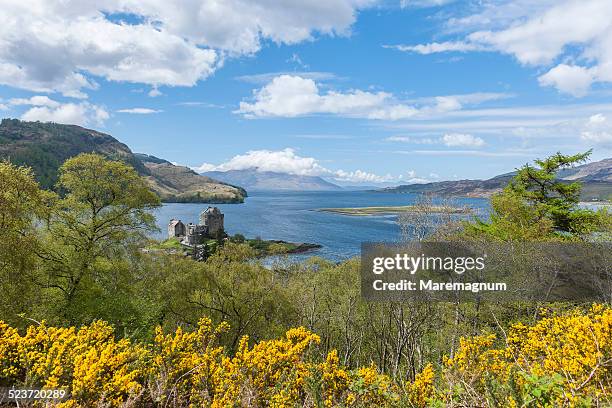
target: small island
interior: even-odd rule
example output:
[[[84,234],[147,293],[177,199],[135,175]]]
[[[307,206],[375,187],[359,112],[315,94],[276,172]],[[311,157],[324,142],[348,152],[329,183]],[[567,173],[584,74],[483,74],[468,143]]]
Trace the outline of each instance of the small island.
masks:
[[[181,220],[171,219],[168,225],[168,238],[161,242],[156,242],[148,247],[146,251],[164,251],[168,253],[179,254],[192,257],[198,260],[205,260],[228,242],[238,244],[246,244],[253,249],[256,257],[264,257],[273,255],[294,254],[301,253],[320,248],[320,244],[306,243],[296,243],[279,240],[264,240],[259,237],[251,239],[244,237],[241,233],[230,236],[224,230],[224,214],[216,207],[209,207],[200,214],[199,224],[189,223],[185,225]]]
[[[410,213],[425,212],[434,213],[457,214],[470,214],[473,210],[468,207],[431,206],[426,207],[420,206],[409,205],[407,206],[381,206],[365,207],[343,208],[321,208],[316,211],[333,213],[345,215],[358,216],[387,215],[395,215],[403,213]]]

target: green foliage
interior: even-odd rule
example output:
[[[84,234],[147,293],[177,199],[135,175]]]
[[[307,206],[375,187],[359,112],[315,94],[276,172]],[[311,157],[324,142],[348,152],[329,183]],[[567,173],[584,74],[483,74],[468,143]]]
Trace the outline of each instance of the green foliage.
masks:
[[[116,267],[113,263],[136,250],[138,243],[144,241],[146,232],[155,229],[154,218],[149,211],[159,205],[159,200],[134,169],[121,162],[107,160],[96,154],[82,154],[68,160],[60,167],[58,189],[65,193],[63,198],[58,201],[52,212],[52,222],[48,230],[48,237],[54,244],[51,253],[55,261],[49,275],[53,286],[61,291],[64,298],[63,306],[65,316],[72,322],[78,321],[82,306],[88,309],[98,310],[98,306],[104,307],[105,303],[99,301],[94,305],[87,301],[94,292],[98,298],[104,293],[113,293],[114,286],[123,284],[123,279],[130,279],[121,274],[122,268]]]
[[[522,167],[501,193],[493,196],[491,202],[492,211],[489,223],[479,219],[465,225],[465,231],[468,236],[479,237],[505,241],[519,240],[524,241],[549,241],[573,239],[580,239],[594,232],[605,230],[609,222],[609,214],[605,211],[595,211],[579,207],[581,182],[568,183],[557,179],[558,172],[585,161],[592,152],[587,152],[569,156],[558,153],[543,160],[535,160],[535,167],[528,164]]]
[[[0,246],[0,314],[8,321],[16,323],[17,314],[28,311],[35,303],[39,293],[33,282],[35,278],[34,272],[36,268],[37,255],[41,250],[41,243],[36,233],[35,219],[43,220],[48,217],[47,205],[53,201],[55,195],[41,190],[34,178],[31,169],[14,165],[6,161],[0,161],[0,229],[1,233]]]
[[[231,241],[238,244],[243,243],[245,242],[245,238],[244,235],[238,233],[231,237]]]
[[[581,186],[579,182],[568,183],[557,180],[557,173],[574,165],[586,162],[592,151],[574,155],[564,155],[558,153],[543,160],[535,160],[536,167],[528,164],[521,168],[505,190],[524,199],[533,206],[539,218],[547,218],[553,221],[553,226],[556,230],[573,233],[581,229],[575,222],[573,215],[575,208],[579,201]]]
[[[564,379],[560,374],[556,373],[552,376],[539,376],[522,373],[525,380],[522,391],[521,398],[525,405],[529,406],[548,407],[556,407],[556,401],[563,395],[564,389],[563,385]]]
[[[163,241],[150,246],[147,248],[154,249],[175,250],[182,250],[183,246],[178,238],[173,237]]]

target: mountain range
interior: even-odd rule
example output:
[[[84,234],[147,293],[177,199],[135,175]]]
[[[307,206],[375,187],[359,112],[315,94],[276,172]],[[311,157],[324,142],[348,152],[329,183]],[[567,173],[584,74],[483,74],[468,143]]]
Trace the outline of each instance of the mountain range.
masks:
[[[391,193],[429,193],[442,196],[487,197],[502,190],[505,185],[513,178],[516,172],[510,172],[485,180],[467,180],[445,181],[417,184],[403,185],[376,190]],[[576,181],[582,182],[582,199],[587,201],[596,200],[612,200],[612,157],[602,160],[581,165],[559,172],[559,179],[569,182]]]
[[[264,171],[260,171],[256,168],[249,169],[222,171],[212,171],[201,173],[202,175],[234,185],[239,185],[249,191],[271,191],[275,190],[296,191],[327,191],[342,190],[343,188],[337,185],[327,181],[320,177],[299,175],[278,172]]]
[[[152,189],[164,202],[191,202],[224,203],[243,202],[246,195],[246,190],[198,174],[187,167],[174,165],[168,161],[151,156],[133,153],[128,146],[120,142],[110,135],[74,125],[22,121],[15,119],[3,119],[0,125],[0,159],[7,159],[14,163],[31,167],[39,183],[45,188],[53,188],[58,178],[58,169],[65,160],[81,153],[98,153],[108,158],[122,161],[134,167],[138,173],[146,179]]]

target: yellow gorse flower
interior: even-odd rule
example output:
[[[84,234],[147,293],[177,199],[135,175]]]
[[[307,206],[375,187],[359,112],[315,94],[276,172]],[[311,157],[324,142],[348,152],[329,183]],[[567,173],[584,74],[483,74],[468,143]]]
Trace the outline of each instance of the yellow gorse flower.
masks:
[[[412,383],[397,385],[372,365],[350,370],[343,366],[336,350],[330,351],[321,363],[312,362],[315,355],[308,352],[320,343],[320,337],[303,327],[290,329],[280,338],[262,341],[250,346],[248,336],[242,338],[233,357],[219,343],[219,337],[229,329],[225,322],[215,326],[209,318],[202,318],[195,331],[186,331],[179,327],[172,334],[156,328],[154,341],[150,344],[133,343],[127,339],[117,339],[111,325],[98,321],[88,326],[63,328],[49,327],[44,323],[29,327],[24,334],[0,321],[0,382],[23,387],[66,388],[70,397],[56,406],[67,407],[151,405],[227,407],[231,406],[286,407],[315,405],[314,396],[325,406],[405,406],[424,407],[437,401],[451,403],[456,396],[457,386],[468,386],[475,395],[486,395],[495,384],[512,384],[520,393],[504,393],[497,402],[509,406],[570,406],[609,402],[612,379],[612,308],[596,304],[587,313],[575,311],[561,315],[546,315],[532,327],[519,323],[510,326],[504,341],[488,334],[462,339],[454,356],[437,369],[431,364],[425,366]]]

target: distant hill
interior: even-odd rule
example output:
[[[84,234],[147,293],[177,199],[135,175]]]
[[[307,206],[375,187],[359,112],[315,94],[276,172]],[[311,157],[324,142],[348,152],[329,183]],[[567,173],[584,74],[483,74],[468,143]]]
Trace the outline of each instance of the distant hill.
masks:
[[[608,158],[600,161],[593,162],[578,166],[571,169],[567,169],[560,173],[560,177],[566,180],[577,180],[595,182],[612,182],[612,158]]]
[[[148,180],[152,187],[166,202],[191,202],[224,203],[243,202],[248,193],[241,187],[234,186],[199,174],[187,167],[174,165],[166,160],[142,154],[136,154],[150,174],[143,176]]]
[[[58,169],[65,160],[81,153],[99,153],[111,159],[124,161],[134,167],[149,183],[152,190],[158,194],[163,201],[172,202],[204,202],[213,203],[242,202],[247,194],[244,190],[200,175],[186,167],[176,166],[165,160],[142,154],[134,154],[129,147],[107,134],[77,126],[52,123],[26,122],[15,119],[3,119],[0,125],[0,159],[7,159],[16,164],[31,166],[42,188],[53,188],[58,178]]]
[[[278,190],[285,190],[289,191],[294,190],[324,191],[337,190],[342,190],[342,187],[336,185],[316,176],[307,176],[295,175],[279,172],[261,171],[254,168],[243,170],[213,171],[201,174],[230,184],[242,186],[249,191]]]
[[[420,184],[401,185],[396,187],[385,188],[377,191],[393,193],[429,193],[442,196],[485,197],[489,197],[493,194],[501,191],[514,176],[516,172],[511,172],[485,180],[467,180],[445,181]],[[612,196],[612,159],[605,159],[600,161],[589,163],[565,170],[559,174],[560,179],[569,181],[579,181],[583,183],[582,194],[582,200],[610,200]]]

